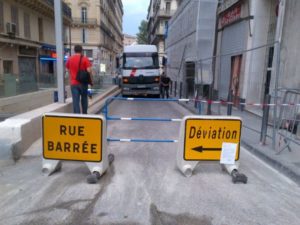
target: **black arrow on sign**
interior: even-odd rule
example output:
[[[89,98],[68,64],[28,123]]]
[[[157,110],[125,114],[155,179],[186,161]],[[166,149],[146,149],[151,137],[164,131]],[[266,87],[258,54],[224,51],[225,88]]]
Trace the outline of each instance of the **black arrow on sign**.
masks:
[[[203,148],[203,146],[197,146],[199,147],[192,148],[192,150],[202,153],[204,151],[220,151],[223,149],[219,148]]]

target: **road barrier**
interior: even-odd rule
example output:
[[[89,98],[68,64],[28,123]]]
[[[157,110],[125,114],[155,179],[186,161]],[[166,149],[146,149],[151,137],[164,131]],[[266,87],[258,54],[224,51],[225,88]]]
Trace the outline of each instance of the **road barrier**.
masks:
[[[143,98],[132,98],[116,97],[112,97],[108,99],[107,99],[105,104],[104,111],[105,117],[107,122],[110,121],[114,120],[127,121],[150,121],[155,122],[153,121],[160,122],[180,122],[183,120],[179,118],[155,118],[147,117],[149,118],[143,117],[125,117],[109,116],[109,105],[113,100],[126,101],[136,101],[157,102],[177,102],[181,100],[177,99],[163,99]],[[108,137],[107,140],[109,142],[140,142],[151,143],[149,142],[158,143],[177,143],[178,141],[179,140],[161,139],[139,139],[133,138],[135,139],[119,138],[112,138]]]
[[[61,160],[82,161],[87,165],[92,175],[95,174],[99,177],[104,174],[108,167],[109,163],[109,157],[107,153],[106,126],[106,122],[104,117],[100,115],[88,115],[64,113],[47,113],[42,117],[43,127],[42,137],[43,139],[43,160],[42,171],[50,175],[61,168]]]
[[[177,102],[188,101],[188,99],[171,99],[173,98],[168,99],[164,99],[148,98],[132,98],[116,97],[112,97],[107,99],[105,104],[103,112],[104,112],[106,120],[125,120],[144,121],[151,121],[170,122],[180,122],[183,120],[179,118],[137,118],[123,117],[109,116],[109,111],[108,107],[110,103],[114,100],[125,101],[137,101],[156,102]]]
[[[107,141],[114,142],[143,142],[148,143],[146,142],[167,143],[176,143],[179,141],[177,140],[170,140],[164,139],[166,140],[154,139],[123,139],[111,138],[107,138]]]
[[[115,100],[123,101],[170,102],[182,102],[191,101],[188,99],[161,99],[139,98],[130,98],[114,97],[107,99],[105,105],[104,112],[107,122],[112,120],[127,121],[148,121],[152,122],[156,121],[165,122],[181,122],[179,140],[157,139],[140,139],[116,138],[108,137],[107,142],[139,142],[174,143],[178,143],[177,158],[177,165],[180,171],[187,177],[192,175],[193,171],[200,161],[219,161],[231,176],[234,183],[239,182],[247,183],[247,178],[245,175],[238,172],[238,162],[240,153],[240,142],[242,123],[240,118],[228,116],[187,116],[182,119],[174,118],[146,118],[109,116],[109,104]]]

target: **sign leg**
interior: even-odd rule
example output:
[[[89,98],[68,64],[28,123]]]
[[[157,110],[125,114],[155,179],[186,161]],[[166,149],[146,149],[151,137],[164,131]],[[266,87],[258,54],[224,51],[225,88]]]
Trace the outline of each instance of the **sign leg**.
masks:
[[[181,172],[182,172],[184,176],[189,177],[191,177],[195,168],[198,164],[200,162],[196,161],[186,161],[182,159],[182,156],[178,156],[180,157],[177,157],[177,166]]]
[[[91,173],[87,178],[87,182],[91,184],[94,184],[98,182],[103,174],[105,173],[108,168],[108,167],[114,160],[114,155],[112,154],[105,154],[104,153],[102,162],[98,163],[94,163],[86,162],[86,164],[89,169]]]
[[[43,173],[48,175],[49,176],[53,174],[55,172],[60,170],[62,166],[62,162],[59,160],[51,160],[43,159],[42,166],[42,171]]]

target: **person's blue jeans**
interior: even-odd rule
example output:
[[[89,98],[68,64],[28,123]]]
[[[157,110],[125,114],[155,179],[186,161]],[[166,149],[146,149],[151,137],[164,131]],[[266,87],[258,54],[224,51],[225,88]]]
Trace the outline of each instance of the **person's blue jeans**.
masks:
[[[88,85],[80,84],[78,85],[71,85],[71,89],[73,102],[73,112],[79,114],[81,113],[80,110],[80,101],[81,101],[82,114],[87,114],[88,102]]]
[[[169,86],[162,86],[161,89],[161,94],[162,98],[165,98],[166,95],[166,98],[169,98]]]

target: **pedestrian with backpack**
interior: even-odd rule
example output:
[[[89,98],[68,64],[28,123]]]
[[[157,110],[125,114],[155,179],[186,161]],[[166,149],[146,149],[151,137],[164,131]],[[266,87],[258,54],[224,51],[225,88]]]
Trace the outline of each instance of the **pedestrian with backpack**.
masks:
[[[70,76],[69,75],[70,81],[71,89],[73,104],[73,112],[78,114],[82,113],[83,114],[87,114],[88,104],[88,85],[93,85],[92,82],[91,75],[92,71],[91,66],[92,66],[89,60],[86,56],[82,55],[83,50],[81,45],[75,45],[74,50],[75,54],[71,56],[68,60],[66,64],[66,68],[69,72]],[[81,104],[81,111],[80,108],[80,102]]]

